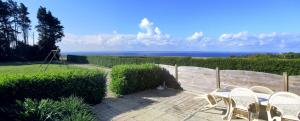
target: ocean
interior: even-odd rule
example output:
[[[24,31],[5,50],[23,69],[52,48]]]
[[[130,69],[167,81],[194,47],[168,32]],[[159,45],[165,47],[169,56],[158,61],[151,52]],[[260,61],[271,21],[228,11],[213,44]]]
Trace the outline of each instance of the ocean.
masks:
[[[65,55],[84,55],[103,56],[180,56],[199,57],[223,57],[238,56],[242,56],[258,54],[264,54],[268,52],[208,52],[190,51],[121,51],[115,52],[117,51],[113,51],[111,52],[63,52],[60,54]],[[277,53],[273,53],[271,54],[275,54]]]

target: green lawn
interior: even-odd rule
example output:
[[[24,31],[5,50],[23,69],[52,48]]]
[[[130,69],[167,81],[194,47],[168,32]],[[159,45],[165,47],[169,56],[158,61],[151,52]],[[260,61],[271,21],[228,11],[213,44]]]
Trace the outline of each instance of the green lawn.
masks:
[[[0,65],[0,74],[15,74],[13,73],[20,74],[27,74],[39,72],[43,72],[41,71],[48,65],[46,64],[42,65],[42,67],[40,67],[40,64],[7,64],[3,63],[1,64]],[[83,69],[83,68],[71,66],[64,65],[58,64],[51,64],[47,67],[49,68],[45,71],[48,72],[58,71],[71,69],[73,70],[76,69]]]

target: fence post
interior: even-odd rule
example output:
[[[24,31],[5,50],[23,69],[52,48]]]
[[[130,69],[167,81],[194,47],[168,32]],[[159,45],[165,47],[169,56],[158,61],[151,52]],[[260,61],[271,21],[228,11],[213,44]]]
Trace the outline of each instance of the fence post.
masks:
[[[289,80],[287,72],[285,72],[283,73],[284,85],[284,91],[287,91],[288,93],[289,89]]]
[[[176,63],[175,65],[175,78],[178,83],[178,67]]]
[[[216,67],[216,88],[219,89],[221,88],[220,81],[220,71],[218,67]]]

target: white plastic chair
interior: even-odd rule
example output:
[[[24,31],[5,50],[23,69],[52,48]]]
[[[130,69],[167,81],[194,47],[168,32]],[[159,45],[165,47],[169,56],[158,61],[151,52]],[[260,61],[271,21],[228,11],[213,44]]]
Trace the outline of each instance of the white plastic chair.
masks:
[[[266,87],[262,86],[253,86],[249,89],[256,93],[260,93],[269,94],[273,94],[274,92],[270,89]]]
[[[281,117],[280,119],[289,120],[293,120],[298,121],[300,120],[298,116],[300,111],[300,96],[297,95],[289,92],[279,92],[274,94],[270,97],[270,98],[268,102],[267,111],[268,117],[268,121],[274,121],[274,119],[277,119],[278,119],[278,114],[277,116],[273,116],[272,113],[274,110],[274,108],[276,112],[279,112],[279,117]],[[277,121],[279,120],[276,120]]]
[[[258,98],[254,92],[249,89],[245,88],[236,88],[232,90],[229,97],[231,106],[230,111],[230,113],[228,119],[230,121],[234,117],[238,117],[249,120],[254,120],[258,119],[259,113],[259,105]],[[256,113],[255,114],[255,115],[252,114]]]
[[[219,98],[215,96],[214,93],[218,91],[230,91],[234,89],[235,87],[236,89],[236,86],[228,85],[223,88],[219,89],[217,89],[215,90],[210,93],[205,95],[205,98],[209,104],[207,107],[207,108],[211,108],[216,106],[219,101],[222,101],[219,99],[220,100],[216,99]]]

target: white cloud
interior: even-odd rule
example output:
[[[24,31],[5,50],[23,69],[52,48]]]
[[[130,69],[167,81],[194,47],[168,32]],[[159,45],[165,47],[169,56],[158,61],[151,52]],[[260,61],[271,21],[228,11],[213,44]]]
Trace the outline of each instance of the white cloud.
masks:
[[[297,51],[297,47],[299,47],[300,41],[300,33],[278,33],[274,32],[270,33],[250,34],[247,32],[238,32],[240,33],[232,34],[222,34],[218,39],[219,44],[224,46],[233,47],[231,48],[238,47],[242,47],[251,51],[252,50],[273,51]]]
[[[169,35],[162,32],[159,27],[155,26],[155,24],[146,18],[143,18],[139,24],[141,31],[136,34],[122,34],[115,31],[110,34],[81,35],[75,35],[68,32],[59,45],[63,51],[67,52],[76,51],[112,51],[116,50],[121,51],[140,50],[143,51],[147,50],[149,51],[153,50],[182,51],[248,51],[300,51],[300,33],[278,33],[274,32],[270,33],[266,33],[252,34],[247,32],[231,33],[226,33],[222,34],[218,37],[210,37],[204,36],[204,32],[194,32],[191,36],[184,38],[174,38]]]
[[[199,39],[203,38],[204,35],[203,32],[196,32],[191,36],[186,39],[192,41],[201,40]]]
[[[121,50],[124,48],[120,48],[120,47],[124,46],[127,47],[123,49],[128,49],[132,46],[132,45],[136,43],[135,36],[136,35],[122,34],[107,34],[87,35],[83,35],[83,36],[71,34],[67,33],[62,42],[58,44],[62,47],[63,52],[64,51],[94,51],[113,50]]]
[[[138,32],[137,37],[136,39],[142,41],[145,45],[149,46],[154,45],[161,45],[172,44],[171,39],[170,41],[170,36],[167,34],[163,34],[161,31],[158,27],[154,27],[154,23],[150,21],[146,18],[143,18],[139,25],[141,29],[145,31],[146,32]]]
[[[139,49],[137,50],[157,49],[161,49],[165,48],[167,51],[167,48],[175,44],[174,39],[173,39],[167,34],[162,33],[160,29],[157,27],[153,27],[154,23],[149,21],[147,18],[143,18],[139,26],[143,32],[139,32],[136,34],[121,34],[114,30],[112,34],[107,34],[85,35],[76,35],[69,33],[67,33],[63,40],[59,45],[63,49],[61,50],[69,52],[74,51],[102,51],[123,50],[134,50]]]

